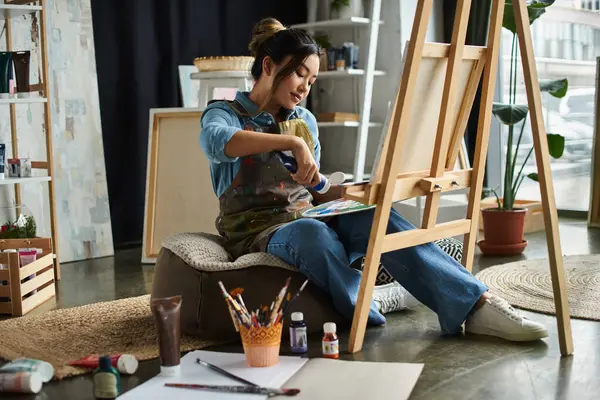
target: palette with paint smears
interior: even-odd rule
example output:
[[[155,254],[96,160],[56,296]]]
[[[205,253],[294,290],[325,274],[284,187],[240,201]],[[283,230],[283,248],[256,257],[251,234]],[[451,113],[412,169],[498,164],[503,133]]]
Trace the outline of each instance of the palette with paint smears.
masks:
[[[303,213],[303,217],[312,218],[322,218],[364,211],[375,207],[375,205],[366,205],[352,200],[342,199],[338,199],[317,206]]]

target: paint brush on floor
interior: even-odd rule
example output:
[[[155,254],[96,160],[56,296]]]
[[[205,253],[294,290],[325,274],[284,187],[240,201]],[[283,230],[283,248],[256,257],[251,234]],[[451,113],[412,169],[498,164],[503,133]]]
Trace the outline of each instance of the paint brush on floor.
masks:
[[[300,393],[300,389],[287,389],[269,388],[254,386],[239,386],[217,385],[184,384],[182,383],[165,383],[165,387],[181,388],[186,389],[203,390],[224,393],[235,393],[256,394],[265,395],[270,397],[277,396],[295,396]]]

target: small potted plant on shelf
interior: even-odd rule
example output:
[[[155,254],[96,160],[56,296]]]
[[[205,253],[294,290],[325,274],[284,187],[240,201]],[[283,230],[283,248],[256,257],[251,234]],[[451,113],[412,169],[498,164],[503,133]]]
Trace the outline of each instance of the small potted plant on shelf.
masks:
[[[329,69],[330,57],[332,63],[335,64],[335,49],[332,45],[327,34],[319,32],[318,34],[314,35],[314,39],[317,44],[321,47],[320,60],[320,71],[326,71]]]
[[[331,15],[331,19],[348,19],[352,17],[364,17],[364,11],[363,0],[332,0],[330,5]]]
[[[496,198],[496,207],[483,208],[482,213],[484,240],[479,241],[479,247],[484,254],[493,255],[516,255],[522,253],[527,245],[527,241],[523,239],[525,217],[527,210],[521,207],[516,207],[515,201],[523,180],[527,178],[538,181],[537,173],[524,174],[524,169],[534,150],[533,144],[519,167],[517,161],[529,110],[528,106],[516,103],[517,73],[517,48],[518,42],[512,0],[506,0],[503,27],[512,33],[512,42],[510,62],[509,100],[508,104],[498,103],[493,103],[493,114],[500,122],[508,127],[508,133],[505,160],[504,183],[503,199],[499,197],[496,190],[487,188],[483,190],[482,197],[486,197],[493,193]],[[558,98],[564,97],[567,91],[568,83],[567,78],[553,81],[539,81],[540,90]],[[554,158],[561,158],[565,145],[565,137],[555,133],[548,133],[547,138],[550,156]],[[553,4],[555,0],[534,0],[527,4],[530,25],[544,13],[547,7]],[[518,136],[514,136],[518,130]]]
[[[34,217],[30,215],[26,216],[21,214],[15,221],[8,221],[3,224],[0,228],[0,239],[30,239],[36,237],[36,225]]]

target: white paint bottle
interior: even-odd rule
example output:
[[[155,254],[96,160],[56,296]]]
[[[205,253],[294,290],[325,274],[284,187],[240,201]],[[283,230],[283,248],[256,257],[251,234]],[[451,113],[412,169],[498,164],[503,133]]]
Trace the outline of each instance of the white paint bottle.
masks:
[[[0,392],[25,393],[39,393],[42,387],[42,379],[39,374],[26,372],[8,373],[0,373]]]

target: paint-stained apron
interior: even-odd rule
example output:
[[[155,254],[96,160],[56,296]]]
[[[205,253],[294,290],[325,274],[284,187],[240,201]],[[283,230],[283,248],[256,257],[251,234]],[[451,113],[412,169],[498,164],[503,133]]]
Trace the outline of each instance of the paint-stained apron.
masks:
[[[313,207],[311,194],[305,187],[296,183],[275,152],[268,152],[242,157],[240,169],[229,188],[219,197],[220,213],[216,221],[216,228],[225,240],[224,246],[234,259],[251,252],[264,252],[272,234],[283,225],[302,217],[303,212]],[[308,127],[302,119],[292,119],[275,125],[259,126],[250,123],[242,129],[277,134],[286,134],[298,136],[306,141],[310,149],[314,152],[314,143]],[[239,102],[232,101],[227,103],[240,117],[248,115]]]

